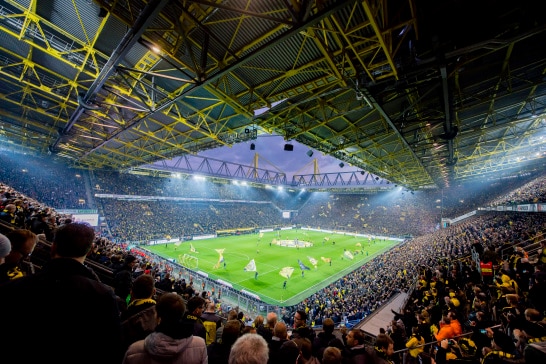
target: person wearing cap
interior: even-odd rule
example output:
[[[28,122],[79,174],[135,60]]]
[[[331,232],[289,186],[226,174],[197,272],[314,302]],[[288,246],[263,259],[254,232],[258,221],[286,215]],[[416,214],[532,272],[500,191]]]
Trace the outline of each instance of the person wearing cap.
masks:
[[[0,310],[5,313],[2,318],[2,327],[6,329],[2,341],[2,355],[10,361],[20,363],[44,363],[119,364],[122,358],[121,345],[120,317],[115,295],[112,288],[100,282],[95,274],[84,264],[87,256],[93,245],[95,234],[93,227],[85,223],[73,223],[58,228],[51,246],[51,259],[35,274],[10,281],[0,287]]]
[[[169,292],[161,295],[156,304],[157,318],[158,324],[154,332],[150,333],[145,339],[137,341],[130,345],[123,359],[123,364],[166,363],[203,364],[208,363],[208,355],[205,340],[200,337],[192,335],[192,327],[183,322],[182,317],[186,310],[186,306],[182,297],[178,294]]]
[[[11,249],[11,244],[9,240],[5,235],[1,234],[0,235],[0,265],[4,263],[5,261],[5,257],[10,253]]]

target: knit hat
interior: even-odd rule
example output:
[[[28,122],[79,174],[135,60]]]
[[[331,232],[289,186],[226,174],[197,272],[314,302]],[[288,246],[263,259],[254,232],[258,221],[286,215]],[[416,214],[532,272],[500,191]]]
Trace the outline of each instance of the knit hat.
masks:
[[[0,258],[4,258],[10,253],[11,249],[11,244],[10,240],[5,236],[6,235],[0,234]]]

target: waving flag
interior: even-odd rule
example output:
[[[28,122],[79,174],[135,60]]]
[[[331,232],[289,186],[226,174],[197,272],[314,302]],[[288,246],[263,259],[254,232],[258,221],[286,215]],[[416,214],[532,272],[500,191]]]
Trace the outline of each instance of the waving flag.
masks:
[[[292,274],[294,270],[294,268],[292,267],[283,267],[279,273],[281,276],[287,279],[289,279]]]
[[[257,271],[256,264],[254,259],[252,259],[246,266],[244,269],[246,271]]]
[[[350,251],[345,251],[344,253],[344,257],[346,257],[348,259],[353,260],[354,258],[354,257]]]
[[[304,263],[300,260],[298,258],[298,263],[301,270],[310,270],[310,268],[304,265]]]
[[[311,264],[316,268],[318,263],[318,262],[315,258],[308,256],[308,258]]]
[[[194,247],[192,243],[190,243],[190,252],[194,253],[198,253]]]
[[[321,261],[322,259],[325,263],[329,263],[331,262],[331,258],[321,257]]]
[[[225,249],[215,249],[218,254],[219,254],[219,258],[217,263],[215,264],[213,268],[217,270],[224,261],[223,253]]]

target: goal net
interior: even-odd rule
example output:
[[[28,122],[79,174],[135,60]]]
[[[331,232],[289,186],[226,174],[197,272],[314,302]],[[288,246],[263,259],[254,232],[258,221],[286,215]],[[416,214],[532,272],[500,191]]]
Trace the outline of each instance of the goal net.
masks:
[[[184,266],[191,269],[197,269],[198,267],[198,258],[194,256],[187,254],[182,255],[184,256],[179,256],[179,263]]]

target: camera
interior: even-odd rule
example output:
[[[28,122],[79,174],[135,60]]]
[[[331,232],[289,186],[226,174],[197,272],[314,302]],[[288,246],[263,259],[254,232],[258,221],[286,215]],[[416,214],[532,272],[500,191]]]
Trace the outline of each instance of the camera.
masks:
[[[452,346],[456,344],[456,343],[453,339],[449,339],[448,341],[448,345]]]

